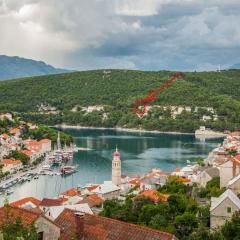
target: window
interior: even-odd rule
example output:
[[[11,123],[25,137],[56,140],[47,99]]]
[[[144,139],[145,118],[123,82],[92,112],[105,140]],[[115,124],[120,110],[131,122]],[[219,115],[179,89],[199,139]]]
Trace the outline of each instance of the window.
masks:
[[[231,207],[227,207],[227,213],[231,213],[232,211]]]
[[[39,232],[38,235],[38,240],[43,240],[43,232]]]

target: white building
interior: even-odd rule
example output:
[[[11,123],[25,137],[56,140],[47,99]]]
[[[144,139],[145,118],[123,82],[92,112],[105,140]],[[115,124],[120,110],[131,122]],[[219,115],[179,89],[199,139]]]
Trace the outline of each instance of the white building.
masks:
[[[87,203],[82,203],[84,204],[65,205],[61,206],[55,206],[49,207],[47,211],[45,212],[45,216],[54,221],[62,212],[65,208],[81,212],[90,214],[94,214],[93,213],[91,209]]]
[[[120,188],[111,181],[104,181],[104,183],[100,185],[91,192],[96,194],[105,200],[108,199],[113,199],[118,197],[120,193]]]
[[[234,177],[233,172],[233,162],[229,160],[230,161],[225,162],[217,167],[219,167],[220,176],[219,174],[220,178],[220,187],[223,188],[221,187],[225,187],[227,186],[229,181]],[[236,174],[239,174],[240,173],[240,169],[239,166],[236,166]]]
[[[121,184],[121,164],[120,155],[117,149],[117,147],[115,152],[114,152],[112,164],[112,180],[113,184],[117,185],[118,186],[122,185]]]

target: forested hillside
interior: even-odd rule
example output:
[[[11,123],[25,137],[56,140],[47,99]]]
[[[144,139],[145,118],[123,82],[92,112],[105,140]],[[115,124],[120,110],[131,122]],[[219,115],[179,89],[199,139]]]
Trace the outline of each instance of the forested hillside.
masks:
[[[49,124],[62,123],[76,124],[96,126],[106,126],[111,127],[115,126],[134,127],[140,127],[148,129],[185,131],[192,132],[202,124],[200,113],[190,113],[184,112],[175,119],[170,118],[168,110],[163,111],[161,108],[152,110],[148,115],[141,120],[137,118],[133,111],[133,105],[137,98],[144,98],[151,89],[158,87],[166,81],[174,72],[165,71],[151,72],[124,70],[98,70],[94,71],[87,71],[20,79],[0,82],[0,111],[11,111],[25,113],[25,117],[38,121],[42,121]],[[240,128],[240,70],[230,70],[218,72],[184,73],[184,77],[175,81],[160,93],[157,100],[152,105],[170,106],[211,107],[215,109],[218,116],[218,120],[209,120],[203,124],[219,130],[235,130]],[[81,107],[91,105],[107,105],[104,111],[95,111],[90,114],[87,114],[81,111]],[[47,114],[39,113],[39,105],[43,104],[56,108],[55,114]],[[75,113],[70,110],[79,105]],[[102,117],[105,112],[105,118]]]

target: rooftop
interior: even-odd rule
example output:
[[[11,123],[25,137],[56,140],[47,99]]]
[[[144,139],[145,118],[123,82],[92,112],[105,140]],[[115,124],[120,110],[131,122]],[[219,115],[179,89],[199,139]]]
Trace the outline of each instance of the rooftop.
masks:
[[[30,210],[25,209],[7,205],[8,206],[1,207],[0,210],[0,225],[4,224],[7,222],[12,222],[16,221],[16,219],[20,217],[22,219],[24,227],[25,226],[31,224],[37,220],[41,214]]]
[[[210,211],[212,211],[221,204],[224,200],[228,198],[229,199],[238,207],[239,210],[240,208],[240,200],[237,196],[232,190],[228,189],[218,198],[214,198],[214,201],[211,206]]]
[[[72,197],[77,195],[81,195],[81,191],[79,189],[75,188],[72,188],[60,194],[60,195],[69,196],[67,197]]]
[[[38,205],[43,206],[49,207],[52,206],[58,206],[62,205],[63,202],[62,199],[55,199],[43,198],[40,204]]]
[[[84,226],[84,240],[104,240],[108,239],[115,240],[160,240],[171,240],[176,239],[174,235],[169,233],[164,232],[155,230],[149,228],[120,221],[116,220],[95,215],[85,214],[83,220]],[[63,235],[61,239],[70,239],[70,238],[74,232],[77,233],[77,229],[80,229],[77,222],[76,218],[75,211],[69,209],[65,209],[58,217],[55,222],[60,225],[63,230]]]
[[[10,205],[16,207],[21,207],[25,208],[32,207],[36,206],[34,207],[39,207],[39,206],[41,202],[41,201],[33,197],[26,197],[11,203]]]
[[[104,183],[100,185],[95,189],[91,192],[95,193],[100,194],[105,194],[111,192],[120,190],[120,188],[118,187],[110,181],[104,181]]]
[[[79,204],[86,203],[91,207],[97,206],[102,204],[104,201],[103,199],[96,194],[91,194],[93,195],[90,195],[82,200],[78,202]]]

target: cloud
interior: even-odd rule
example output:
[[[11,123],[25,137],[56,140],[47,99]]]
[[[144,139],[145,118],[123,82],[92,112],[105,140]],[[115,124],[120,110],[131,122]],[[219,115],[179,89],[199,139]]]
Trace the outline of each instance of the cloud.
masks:
[[[1,54],[16,55],[45,61],[56,66],[75,69],[116,68],[152,69],[156,70],[161,69],[191,70],[198,69],[213,69],[220,64],[225,66],[240,62],[240,29],[239,25],[240,19],[239,13],[240,9],[240,4],[238,0],[151,0],[90,0],[86,1],[70,0],[0,0],[0,44]]]

